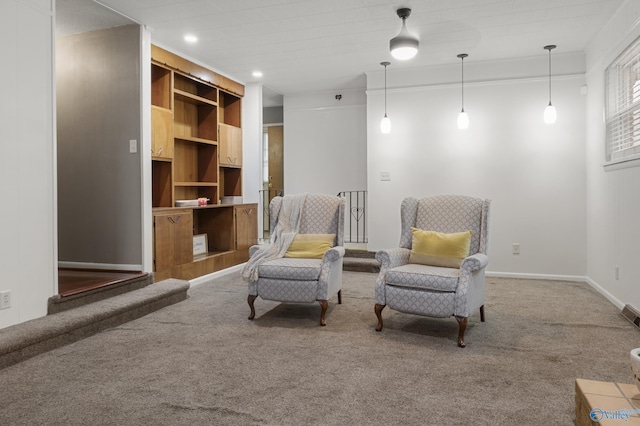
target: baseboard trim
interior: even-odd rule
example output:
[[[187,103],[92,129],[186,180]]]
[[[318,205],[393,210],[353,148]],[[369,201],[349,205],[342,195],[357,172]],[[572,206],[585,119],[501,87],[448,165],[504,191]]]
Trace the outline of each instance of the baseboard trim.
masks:
[[[487,271],[486,277],[523,279],[548,280],[576,282],[584,282],[590,285],[595,290],[620,309],[624,307],[625,304],[611,294],[590,278],[585,276],[567,275],[539,274],[503,272]],[[246,264],[244,263],[229,268],[196,278],[189,281],[191,287],[197,286],[216,278],[220,277],[242,270]]]
[[[626,304],[615,297],[592,279],[586,276],[558,275],[520,273],[498,272],[492,272],[486,271],[486,277],[525,279],[554,280],[562,281],[581,282],[586,283],[617,307],[622,310]]]
[[[525,279],[548,280],[568,281],[577,282],[587,282],[588,278],[585,276],[563,275],[541,274],[522,273],[502,272],[487,271],[486,274],[487,277],[505,278]]]
[[[189,280],[190,286],[193,287],[200,285],[213,279],[221,277],[235,272],[241,271],[244,267],[247,262],[240,264],[218,271]]]
[[[622,310],[626,304],[619,300],[593,280],[590,278],[586,278],[586,282],[594,289],[601,294],[620,309]]]
[[[58,264],[58,268],[83,269],[101,270],[120,271],[142,271],[142,265],[138,264],[115,264],[101,263],[81,262],[59,261]]]

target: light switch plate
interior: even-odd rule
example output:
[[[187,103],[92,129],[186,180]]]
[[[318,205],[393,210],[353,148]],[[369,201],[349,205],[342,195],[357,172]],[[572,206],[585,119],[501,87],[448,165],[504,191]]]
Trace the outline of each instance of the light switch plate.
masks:
[[[6,290],[8,291],[4,291],[0,292],[0,309],[7,309],[11,307],[11,290]]]
[[[137,153],[137,140],[129,140],[129,149],[130,153]]]

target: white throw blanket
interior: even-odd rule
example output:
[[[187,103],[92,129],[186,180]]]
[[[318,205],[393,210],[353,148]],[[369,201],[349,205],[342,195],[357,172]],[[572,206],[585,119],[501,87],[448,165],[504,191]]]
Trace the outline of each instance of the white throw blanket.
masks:
[[[269,243],[261,246],[248,261],[242,272],[242,278],[247,281],[254,282],[258,280],[258,267],[264,262],[278,258],[282,258],[285,254],[298,231],[306,194],[284,195],[281,209]]]

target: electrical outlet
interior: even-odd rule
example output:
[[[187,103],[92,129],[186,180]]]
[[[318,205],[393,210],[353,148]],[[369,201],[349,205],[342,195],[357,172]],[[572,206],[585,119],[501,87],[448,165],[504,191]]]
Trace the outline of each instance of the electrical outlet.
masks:
[[[380,174],[380,180],[383,181],[390,181],[390,172],[388,171],[381,171]]]
[[[518,243],[513,243],[512,246],[512,253],[515,255],[519,255],[520,253],[520,244]]]
[[[0,309],[7,309],[11,307],[11,290],[6,290],[8,291],[4,291],[0,292]]]

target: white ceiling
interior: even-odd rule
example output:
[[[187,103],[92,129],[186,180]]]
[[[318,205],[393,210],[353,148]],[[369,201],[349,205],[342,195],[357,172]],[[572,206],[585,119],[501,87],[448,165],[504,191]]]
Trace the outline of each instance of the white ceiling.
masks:
[[[596,33],[625,1],[635,0],[284,0],[99,0],[102,4],[149,27],[153,43],[178,51],[212,67],[220,72],[245,83],[253,82],[252,71],[260,69],[264,74],[261,80],[265,86],[280,94],[365,87],[365,72],[380,69],[380,62],[390,60],[393,67],[419,67],[458,62],[457,53],[470,54],[465,62],[548,55],[543,46],[556,43],[554,54],[582,51]],[[97,11],[91,0],[58,0],[58,21],[78,28],[59,31],[72,32],[84,31],[93,24],[109,26],[109,19]],[[420,38],[420,49],[417,57],[405,62],[395,61],[389,54],[389,40],[399,33],[401,22],[395,12],[400,7],[410,7],[413,11],[407,22],[408,30]],[[182,37],[187,33],[195,34],[199,39],[196,45],[187,44]],[[123,25],[122,18],[115,16],[111,26]]]

